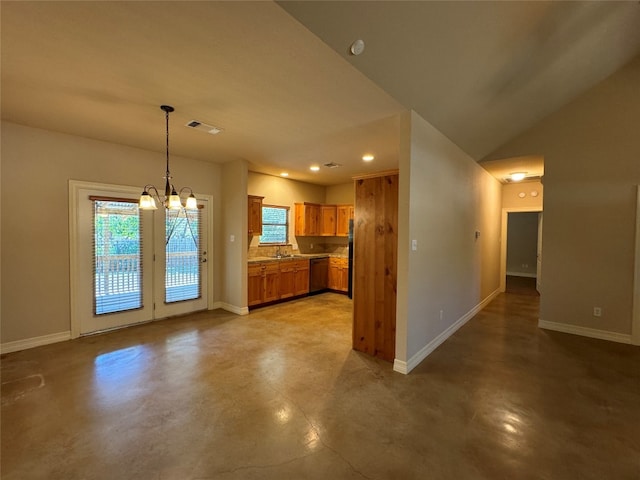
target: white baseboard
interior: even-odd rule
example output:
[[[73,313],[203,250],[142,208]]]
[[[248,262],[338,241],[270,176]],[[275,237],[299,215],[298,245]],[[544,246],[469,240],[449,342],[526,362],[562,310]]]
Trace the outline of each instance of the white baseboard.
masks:
[[[511,272],[506,272],[506,275],[509,276],[523,277],[530,278],[537,278],[537,274],[535,273],[512,272]]]
[[[248,307],[241,307],[233,305],[223,302],[217,302],[215,303],[219,305],[215,308],[220,308],[235,314],[240,315],[246,315],[250,312],[249,311]]]
[[[71,339],[71,332],[69,331],[57,333],[15,341],[0,344],[0,354],[10,353],[59,342],[66,341]]]
[[[497,289],[488,296],[434,339],[426,345],[406,362],[398,359],[394,359],[394,371],[404,374],[408,374],[412,370],[431,353],[439,346],[492,301],[500,293],[500,289]]]
[[[539,328],[571,334],[621,343],[630,344],[632,343],[630,334],[624,334],[579,326],[554,322],[546,321],[539,318],[538,325]]]

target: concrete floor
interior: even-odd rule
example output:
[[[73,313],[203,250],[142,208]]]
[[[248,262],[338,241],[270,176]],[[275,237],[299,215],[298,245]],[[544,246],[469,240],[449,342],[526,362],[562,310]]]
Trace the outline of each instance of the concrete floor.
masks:
[[[2,356],[2,479],[152,479],[156,480],[217,479],[640,479],[640,348],[537,329],[538,296],[501,295],[407,376],[392,372],[392,365],[350,350],[351,302],[342,295],[324,294],[307,299],[257,310],[242,318],[221,311],[207,312]]]

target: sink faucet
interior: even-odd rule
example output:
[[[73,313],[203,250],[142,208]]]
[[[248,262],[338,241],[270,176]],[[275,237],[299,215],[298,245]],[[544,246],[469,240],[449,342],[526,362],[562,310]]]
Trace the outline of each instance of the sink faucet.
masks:
[[[282,256],[281,251],[279,245],[276,250],[276,258],[281,258]]]

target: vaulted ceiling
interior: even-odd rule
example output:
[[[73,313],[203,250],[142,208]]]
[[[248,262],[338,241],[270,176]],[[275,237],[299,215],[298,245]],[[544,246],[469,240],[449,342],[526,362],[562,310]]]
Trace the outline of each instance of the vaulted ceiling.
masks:
[[[167,103],[177,108],[171,117],[171,154],[218,162],[245,158],[253,170],[276,175],[287,170],[291,178],[327,185],[349,181],[352,175],[397,167],[399,114],[407,109],[415,110],[477,160],[607,77],[640,52],[640,4],[631,2],[302,2],[1,2],[2,42],[2,118],[17,123],[162,152],[164,147],[164,115],[159,106]],[[183,126],[193,119],[223,128],[223,132],[215,136]],[[362,55],[350,55],[349,47],[356,38],[366,42]],[[308,166],[331,162],[344,166],[312,173]],[[363,164],[361,156],[372,152],[377,159]]]

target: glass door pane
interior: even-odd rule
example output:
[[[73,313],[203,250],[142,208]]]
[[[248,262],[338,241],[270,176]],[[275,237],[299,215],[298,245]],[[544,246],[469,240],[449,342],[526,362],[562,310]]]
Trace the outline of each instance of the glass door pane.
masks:
[[[132,202],[94,200],[93,268],[94,274],[94,315],[100,315],[142,308],[142,266],[141,225],[137,203]]]
[[[168,210],[165,223],[165,302],[169,303],[200,298],[201,294],[200,267],[200,210]]]
[[[208,308],[208,288],[207,235],[208,201],[198,198],[198,210],[171,210],[159,209],[155,211],[157,228],[155,234],[156,255],[154,280],[155,318],[163,318]]]

